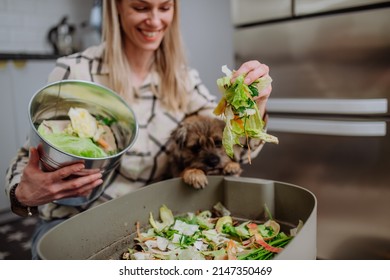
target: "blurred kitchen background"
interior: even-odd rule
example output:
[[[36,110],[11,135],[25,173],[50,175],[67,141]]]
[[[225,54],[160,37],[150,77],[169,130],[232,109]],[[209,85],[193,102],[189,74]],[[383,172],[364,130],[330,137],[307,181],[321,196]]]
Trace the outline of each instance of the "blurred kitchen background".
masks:
[[[1,150],[0,177],[3,183],[5,172],[10,160],[14,156],[16,151],[25,141],[29,127],[27,113],[28,103],[33,94],[45,85],[48,75],[53,68],[57,57],[66,53],[84,49],[100,40],[100,0],[0,0],[0,78],[2,101],[0,105]],[[182,30],[185,43],[188,48],[188,54],[191,65],[198,69],[204,82],[214,94],[219,95],[215,82],[222,74],[221,65],[225,64],[233,66],[233,26],[231,21],[229,0],[215,0],[211,2],[204,0],[186,0],[181,3]],[[0,195],[0,213],[8,212],[9,204],[2,189]],[[54,48],[53,44],[60,46]]]
[[[273,91],[267,107],[269,115],[268,132],[279,137],[280,145],[266,144],[259,156],[246,166],[243,175],[292,183],[311,190],[318,198],[318,259],[390,259],[390,138],[389,134],[390,60],[390,1],[354,0],[182,0],[181,5],[182,30],[191,65],[199,70],[202,79],[211,92],[220,97],[215,82],[221,75],[221,66],[226,64],[231,68],[237,68],[244,60],[257,59],[270,66],[273,83]],[[100,0],[0,0],[0,78],[2,101],[0,105],[1,153],[0,172],[2,181],[10,160],[24,141],[28,130],[27,107],[31,96],[43,86],[58,56],[83,49],[100,41]],[[15,218],[8,210],[9,206],[3,190],[0,194],[0,220]]]

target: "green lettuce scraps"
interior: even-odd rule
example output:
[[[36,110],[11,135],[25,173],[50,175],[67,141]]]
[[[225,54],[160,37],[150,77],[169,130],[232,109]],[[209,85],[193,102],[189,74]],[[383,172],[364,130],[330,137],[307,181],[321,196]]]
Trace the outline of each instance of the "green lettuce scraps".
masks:
[[[88,158],[100,158],[108,155],[89,138],[81,138],[77,136],[71,135],[64,133],[56,133],[48,134],[38,129],[38,132],[49,142],[55,147],[56,147],[67,153]]]
[[[272,80],[268,75],[258,79],[250,85],[246,85],[244,82],[245,75],[240,75],[232,85],[231,81],[232,71],[228,69],[225,64],[221,70],[226,76],[218,79],[217,82],[218,87],[222,94],[222,97],[214,110],[214,114],[218,116],[223,116],[226,123],[223,133],[222,143],[228,156],[233,158],[234,153],[233,149],[234,145],[241,145],[240,138],[245,137],[248,149],[248,158],[250,163],[250,155],[249,138],[257,138],[265,142],[278,143],[278,138],[274,136],[270,135],[265,132],[264,123],[261,117],[258,107],[254,98],[263,90],[271,84]]]

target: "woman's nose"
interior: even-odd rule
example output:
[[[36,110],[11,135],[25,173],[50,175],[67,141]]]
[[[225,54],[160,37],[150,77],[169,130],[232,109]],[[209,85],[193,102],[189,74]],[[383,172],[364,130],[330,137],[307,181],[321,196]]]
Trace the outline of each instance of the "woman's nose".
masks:
[[[160,16],[158,12],[159,11],[155,11],[153,10],[149,13],[148,18],[146,22],[147,24],[153,26],[157,26],[159,25],[161,21]]]

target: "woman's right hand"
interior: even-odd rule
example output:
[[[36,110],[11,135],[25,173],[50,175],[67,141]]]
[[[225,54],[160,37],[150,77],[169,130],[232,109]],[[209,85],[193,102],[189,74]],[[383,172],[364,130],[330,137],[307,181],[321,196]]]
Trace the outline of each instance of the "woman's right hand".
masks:
[[[23,204],[29,206],[38,206],[63,198],[79,196],[87,196],[92,190],[103,182],[101,172],[97,169],[92,171],[90,175],[63,180],[71,175],[83,170],[85,167],[83,163],[76,163],[62,168],[52,172],[45,172],[40,169],[39,164],[39,154],[36,148],[32,147],[30,149],[30,157],[28,163],[24,169],[21,179],[15,194],[18,200]]]

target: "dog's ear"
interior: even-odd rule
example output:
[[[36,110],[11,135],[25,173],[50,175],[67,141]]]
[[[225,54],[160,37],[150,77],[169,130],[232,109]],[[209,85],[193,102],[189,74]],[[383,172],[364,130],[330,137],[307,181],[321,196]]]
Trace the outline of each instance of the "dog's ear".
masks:
[[[188,133],[188,130],[186,125],[182,124],[179,127],[172,132],[172,136],[179,148],[184,148],[185,146]]]

